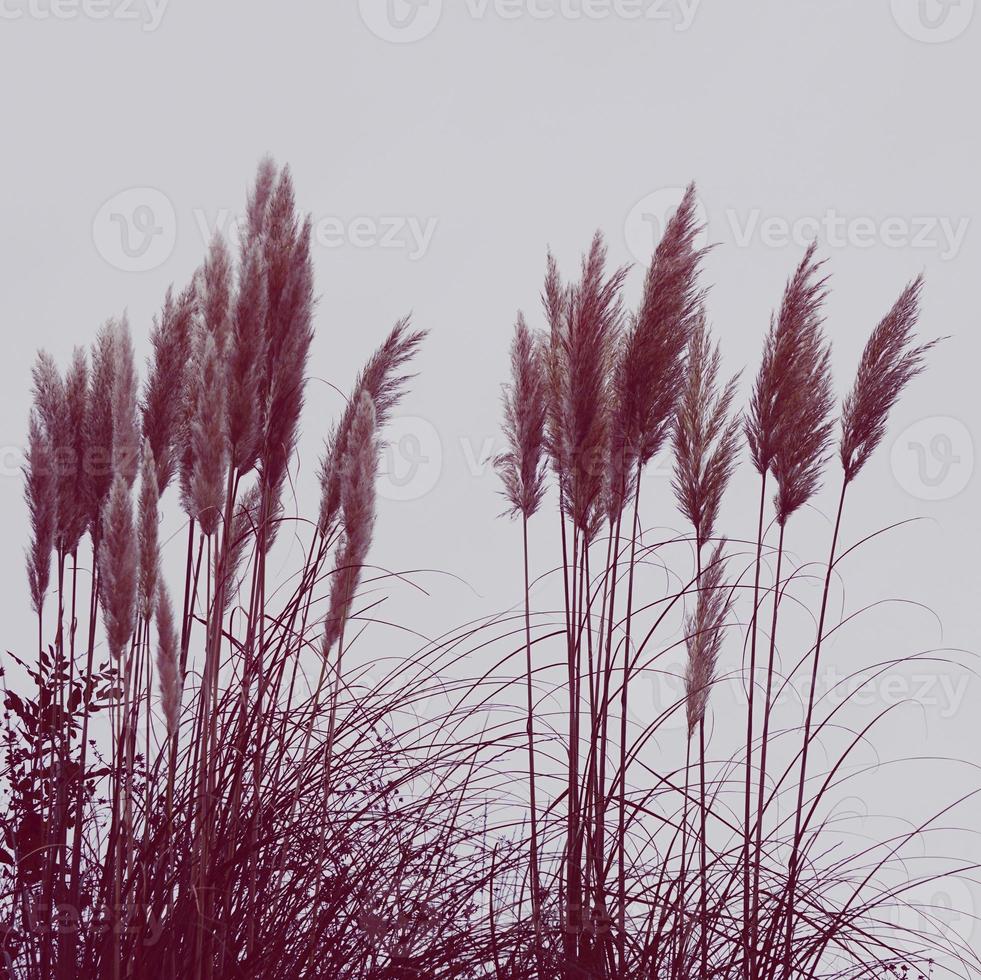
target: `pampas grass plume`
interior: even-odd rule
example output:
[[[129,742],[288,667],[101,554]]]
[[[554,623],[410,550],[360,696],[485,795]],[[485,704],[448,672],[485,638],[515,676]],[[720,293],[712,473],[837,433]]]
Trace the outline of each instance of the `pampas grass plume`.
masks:
[[[175,297],[172,290],[168,290],[159,318],[155,317],[150,337],[153,350],[141,405],[143,434],[153,454],[158,482],[158,492],[162,495],[173,479],[177,466],[177,451],[181,441],[180,430],[186,412],[185,403],[188,395],[187,366],[191,358],[191,329],[196,310],[196,292],[192,285]]]
[[[510,505],[510,512],[528,518],[536,512],[544,495],[546,468],[543,459],[547,395],[544,354],[541,344],[528,328],[523,316],[519,312],[511,352],[511,382],[504,390],[504,427],[508,450],[494,461],[504,483],[504,494]]]
[[[723,631],[731,600],[731,594],[727,594],[722,579],[725,562],[723,555],[725,541],[721,539],[713,550],[709,564],[700,580],[700,587],[695,613],[686,620],[686,644],[688,656],[685,678],[686,713],[689,737],[705,716],[709,695],[716,678],[718,657],[721,648]]]
[[[347,451],[341,467],[341,497],[343,512],[344,538],[336,559],[322,649],[325,657],[339,638],[359,583],[362,569],[370,546],[375,517],[375,484],[378,462],[377,417],[374,403],[367,391],[361,391],[351,425]]]
[[[412,331],[409,317],[405,317],[396,323],[385,340],[368,361],[359,375],[342,417],[327,438],[325,453],[320,464],[321,503],[318,523],[321,533],[326,536],[332,532],[341,516],[342,494],[342,466],[347,454],[355,418],[358,413],[362,394],[368,395],[374,407],[376,430],[380,430],[387,423],[413,375],[404,373],[404,367],[415,355],[425,336],[425,331]]]
[[[90,381],[85,424],[86,454],[86,479],[83,486],[86,497],[85,502],[90,531],[96,545],[101,537],[103,509],[113,481],[113,394],[115,383],[117,338],[114,323],[110,321],[102,327],[92,348]]]
[[[738,378],[734,376],[722,390],[718,389],[720,354],[718,345],[714,345],[703,313],[697,320],[688,345],[687,375],[678,405],[673,428],[674,467],[673,488],[680,509],[694,529],[697,549],[713,536],[721,500],[734,468],[739,447],[740,421],[729,417]]]
[[[842,411],[842,429],[839,452],[846,483],[853,480],[882,440],[889,412],[907,384],[923,370],[925,354],[935,346],[936,340],[912,347],[912,333],[918,319],[920,295],[923,283],[922,276],[912,281],[903,291],[892,308],[872,332],[863,351],[854,385],[844,401]]]
[[[188,434],[191,458],[189,512],[200,524],[203,533],[210,536],[217,528],[224,502],[225,482],[227,463],[227,435],[224,403],[226,391],[224,367],[215,337],[204,325],[198,325],[196,341],[197,352],[193,372],[194,395],[195,401]]]
[[[156,589],[159,570],[158,515],[158,480],[152,451],[146,441],[143,448],[140,476],[140,491],[138,507],[139,583],[139,614],[142,620],[149,621],[156,601]]]
[[[137,594],[137,564],[138,546],[134,528],[131,498],[125,475],[117,472],[104,510],[100,567],[102,584],[100,596],[109,650],[113,658],[120,659],[133,633]]]
[[[137,379],[133,344],[126,315],[115,325],[113,385],[112,392],[112,462],[114,474],[122,476],[128,488],[133,486],[139,466],[140,456],[140,431],[137,415]]]
[[[38,615],[42,611],[45,595],[50,584],[51,555],[54,545],[57,493],[54,477],[54,463],[50,445],[36,411],[32,410],[29,419],[28,447],[23,469],[25,480],[24,492],[29,511],[31,528],[31,539],[27,554],[27,571],[33,609]]]
[[[178,655],[178,642],[171,603],[165,586],[162,580],[158,584],[156,595],[156,619],[158,638],[158,644],[156,660],[157,674],[162,709],[166,723],[168,735],[173,737],[177,731],[179,721],[182,683],[180,677]]]

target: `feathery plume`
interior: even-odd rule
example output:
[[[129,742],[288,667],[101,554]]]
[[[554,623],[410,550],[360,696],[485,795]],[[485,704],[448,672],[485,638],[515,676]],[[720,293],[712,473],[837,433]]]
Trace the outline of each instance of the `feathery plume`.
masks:
[[[377,349],[360,373],[341,419],[333,428],[326,441],[326,449],[320,465],[321,505],[318,525],[322,534],[327,535],[332,531],[341,512],[341,465],[346,456],[354,419],[359,409],[361,394],[367,393],[375,407],[375,424],[378,431],[387,423],[413,375],[402,373],[402,369],[415,354],[425,335],[425,331],[410,331],[410,319],[406,317],[397,322],[382,345]]]
[[[701,228],[696,222],[695,186],[691,183],[657,246],[646,275],[642,302],[619,348],[613,383],[614,407],[611,437],[610,468],[607,479],[607,516],[612,522],[622,509],[631,472],[637,466],[645,466],[658,451],[671,428],[673,413],[684,382],[685,351],[691,329],[699,313],[699,264],[705,250],[696,249],[694,241]]]
[[[529,330],[523,316],[519,312],[511,352],[512,384],[504,386],[505,434],[510,449],[494,461],[504,484],[504,493],[510,504],[510,513],[528,518],[536,512],[544,495],[546,468],[543,458],[547,393],[543,350],[539,341]]]
[[[370,546],[375,517],[375,484],[378,462],[377,416],[374,403],[368,391],[361,391],[351,425],[347,446],[340,473],[344,531],[343,542],[337,553],[322,648],[325,658],[339,638],[359,583],[362,569]]]
[[[186,511],[199,522],[202,532],[210,536],[217,528],[224,502],[225,479],[227,470],[227,435],[224,405],[225,393],[225,372],[215,336],[203,324],[199,324],[195,340],[196,354],[192,372],[194,403],[188,434],[191,460],[189,496],[185,503]]]
[[[815,261],[816,246],[812,243],[786,287],[778,315],[772,322],[765,342],[763,358],[751,398],[750,409],[745,422],[745,432],[754,466],[761,475],[771,469],[779,487],[774,501],[780,526],[818,490],[832,426],[829,418],[833,402],[830,373],[830,347],[823,339],[821,309],[827,294],[826,279],[817,279],[822,263]]]
[[[196,295],[194,287],[190,285],[175,298],[172,289],[168,289],[160,316],[154,318],[151,334],[152,353],[141,405],[143,434],[153,454],[158,482],[158,492],[162,495],[172,480],[177,466],[177,450],[181,428],[186,412],[187,385],[186,380],[187,365],[191,357],[191,327],[196,311]]]
[[[31,542],[27,554],[27,569],[33,609],[38,615],[42,611],[44,600],[50,581],[51,555],[54,546],[55,526],[57,506],[57,493],[51,447],[35,408],[30,412],[28,447],[23,469],[25,481],[24,495],[29,509],[31,528]]]
[[[88,366],[85,350],[75,347],[72,362],[66,375],[64,389],[65,459],[59,465],[62,473],[59,491],[59,548],[66,554],[74,553],[88,525],[86,501],[89,495],[86,485],[88,480],[86,419],[89,389]]]
[[[61,539],[61,514],[66,482],[71,483],[70,462],[65,460],[65,452],[69,445],[65,384],[54,360],[48,352],[39,349],[32,371],[33,386],[32,391],[34,412],[43,430],[48,450],[51,473],[53,498],[54,546],[60,549]]]
[[[173,737],[178,729],[182,691],[182,681],[179,675],[178,642],[171,603],[163,580],[158,582],[156,598],[156,617],[158,640],[156,663],[162,710],[165,718],[168,736]]]
[[[109,321],[100,330],[92,349],[91,361],[92,365],[85,423],[86,437],[86,478],[83,484],[86,511],[93,542],[97,545],[101,536],[103,511],[113,480],[112,456],[113,452],[113,393],[115,386],[116,354],[116,334],[113,322]]]
[[[822,348],[816,343],[805,348],[797,364],[798,379],[789,406],[789,427],[774,456],[772,468],[778,487],[774,502],[778,524],[785,525],[790,516],[817,492],[821,484],[821,471],[826,461],[833,425],[831,417],[833,398],[830,369],[830,345]]]
[[[137,413],[137,380],[132,340],[126,315],[114,327],[115,335],[114,352],[115,356],[112,398],[112,423],[113,427],[112,460],[114,472],[123,476],[128,488],[133,486],[139,466],[140,434]]]
[[[158,523],[158,478],[150,443],[144,442],[140,475],[140,492],[138,508],[139,580],[138,596],[139,600],[139,615],[145,622],[150,620],[156,600],[156,588],[159,566]]]
[[[58,441],[64,437],[65,399],[65,386],[54,360],[47,351],[39,350],[32,370],[34,407],[49,439],[54,441],[53,449]]]
[[[247,220],[243,241],[258,242],[265,233],[268,220],[269,202],[276,184],[277,173],[275,164],[271,157],[266,156],[259,163],[254,185],[248,196],[246,216]]]
[[[261,416],[258,395],[265,356],[265,323],[267,315],[267,282],[261,242],[248,242],[243,246],[238,291],[234,303],[228,377],[228,432],[232,466],[241,474],[249,472],[257,462]]]
[[[229,251],[221,235],[215,232],[204,263],[195,277],[198,310],[206,328],[215,338],[219,353],[224,356],[229,342],[232,281],[232,271]]]
[[[548,447],[558,478],[562,507],[578,529],[590,538],[598,526],[609,444],[611,394],[610,373],[622,323],[620,294],[626,270],[618,269],[609,278],[605,277],[606,250],[601,234],[597,233],[583,262],[581,280],[563,293],[550,257],[545,290],[547,308],[554,313],[547,362],[549,392]]]
[[[685,675],[685,690],[688,733],[690,737],[705,716],[709,695],[716,678],[717,663],[722,641],[722,633],[731,602],[731,593],[727,595],[722,579],[725,560],[723,556],[724,540],[720,540],[713,550],[709,564],[702,577],[695,612],[686,619],[686,644],[688,656]]]
[[[673,428],[674,469],[673,488],[679,508],[695,530],[696,549],[712,538],[721,500],[734,468],[739,445],[740,419],[728,417],[736,391],[738,375],[732,378],[720,392],[717,387],[720,362],[719,345],[713,345],[703,312],[697,319],[689,340],[687,360],[687,374],[678,404]]]
[[[104,511],[100,563],[101,582],[100,597],[109,648],[112,658],[120,659],[133,633],[137,594],[137,543],[134,529],[131,498],[124,473],[116,473]]]
[[[258,485],[253,484],[236,504],[229,545],[224,557],[217,549],[214,556],[214,573],[216,585],[216,595],[220,595],[222,599],[221,617],[226,614],[236,593],[240,581],[240,571],[246,548],[250,540],[255,540],[260,519],[261,494]],[[265,538],[267,550],[275,540],[277,515],[273,515],[270,529]]]
[[[563,285],[555,257],[549,252],[547,256],[545,281],[541,298],[549,328],[548,342],[544,355],[544,366],[547,388],[546,415],[546,451],[550,457],[560,490],[560,504],[564,510],[567,491],[567,476],[571,468],[564,431],[564,417],[565,403],[561,394],[569,389],[568,380],[565,376],[568,368],[567,360],[562,354],[569,295],[569,288]]]
[[[295,448],[298,422],[303,403],[306,365],[312,336],[313,287],[310,254],[311,225],[308,218],[300,224],[295,212],[292,182],[289,169],[284,167],[270,199],[266,232],[263,239],[266,274],[267,313],[265,327],[265,366],[262,393],[265,400],[259,459],[262,481],[272,511],[278,508],[289,460]]]
[[[36,413],[43,427],[50,452],[55,502],[55,547],[62,555],[73,552],[86,528],[84,473],[86,448],[85,421],[88,381],[86,360],[83,351],[76,349],[67,375],[63,379],[50,355],[43,351],[39,352],[33,371],[33,396]]]
[[[265,210],[261,239],[263,244],[268,274],[268,305],[270,341],[275,345],[282,325],[282,313],[288,313],[290,281],[294,264],[293,254],[299,242],[301,231],[295,205],[295,196],[290,169],[287,165],[278,173],[274,185],[270,187]]]
[[[853,387],[844,400],[842,412],[842,431],[839,450],[846,483],[854,479],[883,438],[888,414],[906,385],[924,369],[924,356],[937,344],[936,340],[911,348],[912,334],[919,315],[919,299],[924,279],[920,275],[905,288],[890,311],[874,329],[864,349]]]
[[[788,410],[800,378],[795,372],[795,363],[802,345],[820,329],[820,309],[826,296],[826,279],[817,280],[816,276],[822,264],[815,261],[816,244],[812,243],[794,274],[787,283],[778,316],[772,318],[765,342],[761,365],[755,382],[745,423],[745,434],[754,466],[761,475],[769,469],[782,440],[789,438],[788,431],[792,426]]]

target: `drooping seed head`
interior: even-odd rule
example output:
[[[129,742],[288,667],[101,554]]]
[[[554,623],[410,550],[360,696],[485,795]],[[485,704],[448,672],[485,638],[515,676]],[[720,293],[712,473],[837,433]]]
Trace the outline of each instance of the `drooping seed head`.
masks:
[[[138,471],[140,458],[140,427],[137,412],[137,378],[133,345],[128,321],[125,315],[114,325],[115,337],[113,348],[115,356],[113,374],[112,407],[112,462],[114,473],[121,475],[129,488],[133,486]]]
[[[619,340],[623,316],[621,296],[625,268],[605,276],[606,248],[598,232],[583,262],[580,282],[563,291],[553,261],[550,256],[545,290],[546,306],[552,319],[547,357],[548,407],[547,446],[558,480],[562,510],[589,540],[595,533],[602,517],[602,497],[609,456],[612,391],[611,380],[612,362]]]
[[[158,584],[156,599],[156,619],[158,638],[158,646],[156,660],[158,684],[160,693],[161,705],[165,720],[168,736],[173,737],[178,730],[182,692],[178,651],[178,641],[172,607],[164,582],[160,580]]]
[[[93,542],[97,545],[101,537],[103,510],[113,481],[113,394],[115,387],[116,355],[117,337],[114,324],[111,320],[101,328],[93,345],[91,360],[92,366],[86,414],[86,479],[83,485],[86,496],[85,504]]]
[[[369,394],[375,408],[376,427],[380,431],[389,420],[413,375],[404,373],[404,368],[415,355],[425,335],[425,331],[410,331],[410,319],[406,317],[397,322],[382,345],[377,349],[359,374],[343,415],[326,440],[326,449],[320,465],[321,505],[318,525],[321,533],[327,536],[334,530],[341,515],[341,464],[346,455],[352,425],[363,393]]]
[[[160,316],[154,318],[151,334],[152,352],[141,405],[143,435],[153,454],[158,480],[158,491],[162,495],[172,480],[178,466],[178,453],[183,443],[182,428],[186,420],[188,392],[187,370],[191,357],[191,336],[192,324],[197,311],[197,294],[192,285],[176,296],[168,289]]]
[[[113,658],[120,659],[133,634],[136,609],[138,570],[137,566],[138,546],[134,526],[130,494],[125,475],[117,473],[104,509],[100,558],[101,586],[99,592],[109,649]]]
[[[494,461],[504,485],[504,493],[510,505],[510,514],[521,514],[527,519],[537,511],[544,493],[546,466],[543,460],[547,403],[547,392],[544,349],[528,328],[523,316],[519,312],[511,352],[511,383],[504,388],[505,434],[509,449]]]
[[[822,264],[815,259],[816,245],[812,243],[794,274],[787,283],[778,315],[772,318],[765,342],[761,365],[755,381],[745,425],[746,438],[754,466],[761,475],[768,471],[778,449],[793,427],[790,408],[800,377],[794,366],[804,345],[814,346],[814,335],[820,331],[822,305],[826,296],[826,280],[817,278]]]
[[[220,234],[216,233],[211,242],[206,258],[195,278],[198,312],[208,332],[214,337],[220,354],[224,357],[230,340],[231,324],[232,267],[228,248]]]
[[[914,329],[919,315],[919,302],[923,281],[921,275],[906,287],[892,308],[872,332],[863,352],[854,384],[844,401],[842,411],[842,429],[839,452],[846,483],[852,481],[878,446],[884,436],[889,413],[907,384],[923,370],[925,355],[937,344],[936,340],[917,346],[912,346]]]
[[[240,581],[242,566],[250,544],[257,542],[260,519],[261,495],[259,485],[253,484],[235,505],[235,514],[226,553],[216,549],[214,557],[214,574],[216,586],[216,595],[220,595],[222,602],[219,614],[224,617],[234,600]],[[269,522],[271,526],[263,537],[268,550],[275,540],[276,522],[278,515],[273,514]]]
[[[340,637],[358,586],[371,541],[375,517],[375,485],[378,463],[377,417],[373,400],[367,391],[361,391],[351,425],[346,452],[341,465],[341,495],[343,514],[344,537],[336,558],[322,648],[325,657]]]
[[[214,336],[203,325],[199,325],[195,342],[195,360],[192,370],[192,390],[195,400],[189,428],[190,462],[190,494],[185,504],[189,515],[199,522],[202,532],[209,536],[215,532],[222,514],[228,458],[225,404],[225,367]]]
[[[261,242],[251,241],[243,245],[239,282],[232,315],[232,331],[228,378],[228,420],[231,463],[240,474],[248,473],[255,465],[258,457],[262,407],[258,396],[266,358],[265,339],[265,325],[267,314],[267,288],[265,263]]]
[[[84,351],[76,347],[69,369],[63,379],[52,358],[46,352],[40,351],[33,372],[33,397],[36,416],[43,428],[50,455],[55,499],[55,550],[64,555],[74,553],[88,525],[87,503],[87,459],[86,421],[88,390],[88,366]]]
[[[697,550],[712,537],[722,498],[733,471],[739,446],[740,420],[729,416],[739,376],[731,379],[722,390],[718,389],[720,354],[718,345],[714,345],[703,313],[697,320],[689,339],[686,377],[677,408],[673,428],[674,467],[673,488],[679,508],[694,529]]]
[[[698,280],[703,252],[694,245],[701,227],[697,224],[695,186],[690,184],[680,205],[667,224],[647,270],[641,307],[631,321],[619,350],[614,373],[614,405],[607,493],[607,516],[612,522],[620,512],[637,466],[644,467],[657,452],[671,429],[675,406],[682,389],[685,372],[685,352],[689,335],[699,312],[700,294]]]
[[[158,523],[159,519],[158,510],[159,491],[155,464],[149,443],[145,441],[141,462],[138,516],[139,569],[138,614],[143,621],[150,621],[156,600],[159,563]]]
[[[307,360],[312,339],[313,279],[310,246],[311,225],[309,219],[300,222],[295,213],[291,180],[288,169],[284,169],[269,205],[268,229],[264,241],[267,293],[267,310],[264,338],[265,368],[260,390],[264,410],[260,438],[259,461],[261,481],[274,507],[278,507],[289,461],[295,449],[300,413],[303,405]]]
[[[26,556],[29,587],[33,610],[40,616],[50,581],[51,557],[54,546],[57,505],[57,487],[53,454],[37,410],[32,409],[29,419],[28,447],[23,468],[25,484],[24,493],[30,516],[31,536]]]
[[[723,556],[724,540],[720,540],[713,551],[709,562],[699,582],[699,590],[695,613],[686,619],[686,644],[688,656],[685,679],[686,712],[689,738],[705,717],[709,696],[716,679],[718,659],[721,648],[725,623],[731,603],[731,591],[722,583],[725,560]]]
[[[786,287],[779,312],[773,320],[765,342],[763,360],[756,380],[744,428],[754,466],[761,475],[771,469],[778,486],[775,502],[778,522],[782,526],[819,488],[832,428],[830,414],[833,403],[830,370],[830,347],[822,335],[822,307],[827,295],[826,279],[818,277],[822,264],[815,259],[816,246],[812,244]]]

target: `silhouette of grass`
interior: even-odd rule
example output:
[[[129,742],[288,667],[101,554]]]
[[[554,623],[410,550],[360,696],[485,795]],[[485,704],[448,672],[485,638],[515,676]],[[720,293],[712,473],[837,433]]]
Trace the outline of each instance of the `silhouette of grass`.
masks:
[[[882,839],[858,840],[834,802],[878,765],[860,757],[894,706],[854,721],[861,687],[913,662],[956,662],[940,651],[859,667],[828,693],[817,685],[822,646],[866,609],[828,621],[833,576],[850,554],[893,527],[842,546],[843,488],[826,565],[808,566],[785,547],[784,527],[823,482],[832,432],[828,347],[819,326],[826,285],[811,249],[791,279],[768,336],[746,419],[735,414],[737,379],[719,387],[720,353],[707,332],[692,186],[653,254],[638,310],[624,309],[625,269],[606,273],[603,237],[595,236],[576,281],[564,284],[550,256],[544,290],[545,332],[518,318],[504,403],[507,449],[497,460],[510,515],[521,518],[522,597],[518,606],[426,638],[381,614],[386,590],[418,589],[420,574],[371,566],[378,455],[424,335],[400,320],[356,378],[345,412],[325,434],[320,510],[312,519],[288,513],[283,499],[295,460],[314,310],[308,222],[296,210],[289,170],[261,163],[236,254],[217,239],[189,287],[168,293],[151,335],[152,355],[141,395],[126,321],[110,321],[62,375],[50,356],[38,355],[25,470],[28,583],[38,628],[37,656],[6,655],[0,872],[4,959],[9,977],[416,978],[702,980],[971,975],[978,957],[921,902],[923,890],[976,869],[957,857],[918,870],[915,850],[940,835],[959,800],[945,802],[931,818]],[[883,437],[889,411],[932,347],[912,342],[922,282],[914,281],[872,335],[842,413],[842,488],[849,486]],[[715,531],[744,431],[762,490],[756,535]],[[660,452],[671,452],[681,531],[642,522],[642,475]],[[168,589],[158,525],[170,491],[187,515],[183,587]],[[560,533],[553,556],[529,537],[529,524],[555,505]],[[723,685],[740,689],[734,745],[725,746],[717,693]],[[287,538],[303,547],[297,567],[273,580],[268,555]],[[685,657],[680,693],[650,697],[675,652]],[[808,650],[795,650],[785,620],[806,611],[817,632]],[[783,707],[803,676],[799,721],[785,725]],[[808,611],[809,582],[824,582],[818,615]],[[769,524],[767,488],[778,489]]]

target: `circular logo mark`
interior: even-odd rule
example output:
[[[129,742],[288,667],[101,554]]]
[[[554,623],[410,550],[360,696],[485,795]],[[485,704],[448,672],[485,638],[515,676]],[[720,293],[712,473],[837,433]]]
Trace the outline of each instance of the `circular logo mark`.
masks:
[[[377,488],[379,496],[386,500],[405,501],[419,499],[431,491],[437,484],[442,471],[442,445],[438,432],[428,420],[417,417],[401,417],[390,420],[385,426],[385,442],[382,449],[380,470]]]
[[[974,11],[974,0],[891,0],[891,7],[893,18],[902,31],[914,40],[927,43],[942,43],[955,39],[965,32],[972,20]]]
[[[436,27],[442,14],[442,0],[358,0],[362,20],[371,32],[380,39],[393,43],[411,43],[426,38]]]
[[[635,204],[627,216],[624,226],[624,236],[628,249],[637,261],[645,265],[649,264],[656,246],[663,235],[666,225],[683,199],[685,187],[672,187],[657,190],[647,195]],[[696,199],[696,222],[704,228],[695,238],[695,246],[702,249],[708,242],[707,226],[708,220],[707,211],[701,201]]]
[[[176,240],[177,222],[174,207],[167,196],[156,188],[138,187],[122,191],[105,202],[94,217],[92,229],[93,241],[100,255],[112,266],[123,271],[132,272],[148,271],[161,265],[171,256]]]
[[[908,427],[894,442],[891,452],[891,463],[894,476],[901,487],[912,496],[921,500],[934,501],[950,499],[965,489],[973,473],[974,460],[973,441],[967,427],[959,420],[948,417],[931,417],[919,421]]]

